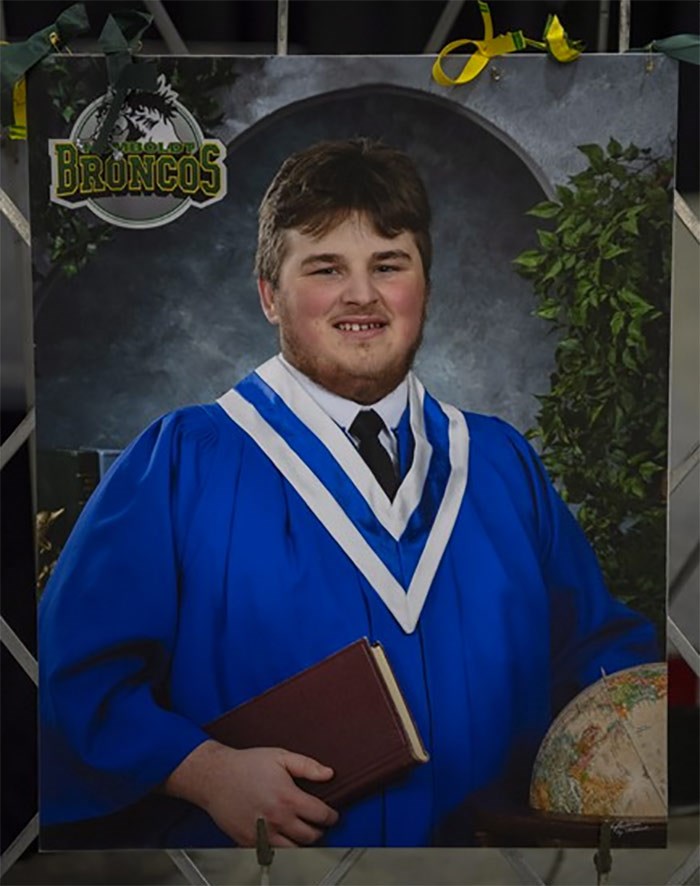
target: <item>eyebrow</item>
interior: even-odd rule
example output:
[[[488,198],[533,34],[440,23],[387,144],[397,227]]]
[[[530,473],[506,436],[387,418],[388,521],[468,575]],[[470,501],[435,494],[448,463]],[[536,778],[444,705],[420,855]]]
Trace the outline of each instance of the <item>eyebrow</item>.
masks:
[[[341,254],[328,253],[312,254],[303,259],[301,263],[302,268],[321,263],[332,264],[343,263],[345,260]],[[403,250],[398,249],[373,253],[371,257],[371,261],[382,261],[402,259],[411,261],[412,257],[409,253]]]
[[[327,264],[337,263],[343,259],[339,254],[326,253],[321,254],[316,254],[310,255],[303,259],[301,263],[301,267],[304,268],[310,265],[321,263],[329,263]]]
[[[401,259],[406,259],[410,261],[412,260],[412,256],[404,250],[397,249],[395,250],[391,250],[375,253],[372,255],[373,260],[383,261]]]

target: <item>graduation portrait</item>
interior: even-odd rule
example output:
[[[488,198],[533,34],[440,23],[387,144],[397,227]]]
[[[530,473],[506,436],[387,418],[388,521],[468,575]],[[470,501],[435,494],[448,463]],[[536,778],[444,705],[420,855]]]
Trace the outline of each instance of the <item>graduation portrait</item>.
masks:
[[[110,90],[104,56],[49,57],[28,77],[36,372],[39,535],[40,796],[41,846],[46,849],[253,847],[263,829],[273,847],[595,846],[602,821],[618,820],[617,845],[666,844],[666,498],[671,238],[677,71],[666,57],[585,55],[566,65],[544,55],[499,57],[468,84],[446,85],[423,57],[161,57],[143,60],[131,91]],[[465,61],[446,57],[442,66],[452,77]]]

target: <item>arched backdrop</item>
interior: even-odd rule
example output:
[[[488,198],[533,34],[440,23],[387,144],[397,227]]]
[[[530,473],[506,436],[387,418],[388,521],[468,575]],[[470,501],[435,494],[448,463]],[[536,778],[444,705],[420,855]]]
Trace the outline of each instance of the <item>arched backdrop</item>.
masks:
[[[40,310],[36,319],[38,434],[40,448],[121,448],[153,418],[179,405],[214,398],[276,351],[276,335],[260,313],[252,270],[256,233],[256,209],[270,179],[287,154],[323,139],[371,135],[410,152],[424,176],[433,206],[435,256],[428,325],[415,368],[432,393],[461,407],[500,415],[523,430],[531,425],[537,405],[533,395],[547,390],[555,343],[532,313],[534,303],[527,283],[514,272],[511,259],[534,243],[536,223],[524,212],[585,164],[575,145],[615,137],[659,148],[669,141],[672,129],[666,104],[673,72],[660,60],[654,73],[619,65],[620,57],[583,59],[563,71],[542,57],[499,59],[495,78],[487,73],[465,88],[445,91],[430,81],[428,60],[417,58],[308,58],[238,59],[233,83],[216,95],[223,113],[213,133],[227,144],[228,196],[202,211],[192,210],[168,226],[136,231],[114,228],[112,238],[75,278],[58,281],[46,299],[37,291]],[[661,122],[655,131],[642,131],[630,93],[646,106],[646,121],[657,102]],[[190,59],[193,70],[208,59]]]

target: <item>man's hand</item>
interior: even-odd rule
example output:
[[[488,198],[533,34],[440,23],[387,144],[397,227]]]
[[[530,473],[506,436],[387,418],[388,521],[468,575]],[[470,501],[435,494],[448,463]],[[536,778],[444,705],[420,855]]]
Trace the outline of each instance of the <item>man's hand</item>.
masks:
[[[198,747],[171,773],[164,786],[167,793],[187,799],[204,809],[222,830],[240,846],[254,847],[256,843],[256,821],[260,816],[265,820],[271,846],[288,847],[309,845],[317,841],[326,829],[338,821],[338,813],[322,801],[300,789],[292,779],[302,778],[312,781],[327,781],[333,776],[333,770],[308,757],[278,748],[257,748],[246,750],[236,750],[208,740]]]

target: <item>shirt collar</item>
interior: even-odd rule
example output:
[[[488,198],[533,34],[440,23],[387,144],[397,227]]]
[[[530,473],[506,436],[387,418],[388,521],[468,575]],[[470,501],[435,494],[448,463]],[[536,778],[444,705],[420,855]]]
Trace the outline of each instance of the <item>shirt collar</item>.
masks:
[[[285,367],[315,401],[337,424],[347,430],[362,409],[373,409],[379,414],[388,429],[392,429],[397,426],[406,408],[408,400],[408,382],[405,377],[396,388],[376,403],[367,405],[358,403],[340,396],[326,389],[319,385],[291,364],[280,354],[279,358]]]

